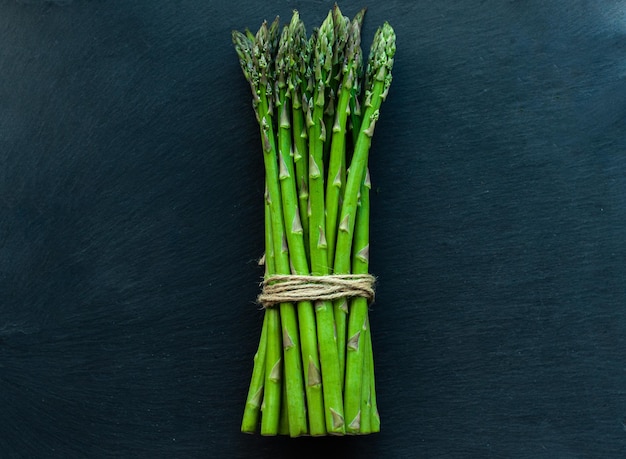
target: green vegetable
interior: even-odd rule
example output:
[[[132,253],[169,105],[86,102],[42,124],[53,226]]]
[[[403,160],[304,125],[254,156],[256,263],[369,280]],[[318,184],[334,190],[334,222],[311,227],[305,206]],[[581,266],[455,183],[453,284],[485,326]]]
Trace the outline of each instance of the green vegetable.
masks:
[[[312,274],[320,276],[329,274],[327,251],[324,190],[324,144],[327,139],[324,118],[325,96],[331,77],[334,35],[333,15],[330,11],[319,30],[315,47],[313,51],[311,66],[314,77],[314,91],[312,95],[312,123],[309,128],[309,204],[310,208],[309,225],[309,239]],[[322,376],[322,387],[324,395],[327,431],[334,433],[345,433],[344,425],[342,387],[340,376],[339,354],[336,342],[333,310],[331,301],[316,301],[315,306],[317,319]]]
[[[280,29],[277,19],[271,24],[263,23],[257,33],[233,31],[232,37],[242,70],[251,87],[254,111],[258,122],[265,169],[265,277],[268,282],[276,282],[274,275],[326,276],[336,274],[367,274],[369,258],[369,176],[366,172],[371,140],[381,104],[388,92],[395,49],[395,34],[387,23],[376,32],[369,57],[364,100],[360,100],[362,74],[361,31],[364,9],[351,22],[336,6],[308,39],[303,22],[296,11],[289,24]],[[335,300],[316,297],[310,299],[294,298],[297,303],[283,302],[266,308],[241,427],[242,432],[253,433],[259,428],[262,435],[340,435],[378,432],[380,424],[376,402],[373,360],[367,298],[359,297]]]
[[[279,151],[279,178],[282,196],[283,213],[287,229],[286,233],[292,272],[301,275],[309,275],[309,269],[298,202],[290,120],[291,106],[291,94],[286,87],[292,52],[292,32],[297,26],[297,18],[295,14],[290,28],[284,26],[276,58],[276,105],[280,113],[278,129]],[[325,434],[324,417],[324,401],[322,397],[315,313],[311,301],[301,301],[297,306],[302,347],[302,359],[310,429],[310,435],[321,435]]]
[[[346,162],[346,150],[347,120],[349,112],[349,104],[354,86],[358,77],[356,72],[361,53],[360,42],[360,31],[364,10],[362,10],[347,28],[347,47],[344,54],[345,58],[342,67],[342,81],[338,87],[339,95],[335,119],[332,129],[331,147],[329,161],[328,181],[326,191],[326,224],[329,266],[333,266],[341,195],[344,190]],[[344,376],[346,336],[346,315],[348,311],[347,300],[335,301],[334,311],[336,328],[337,344],[339,351],[340,380],[343,387]],[[332,269],[337,273],[336,267]]]
[[[385,23],[382,27],[377,30],[370,52],[368,65],[364,107],[365,111],[351,161],[344,192],[333,267],[335,274],[348,274],[351,269],[351,250],[357,213],[357,205],[367,166],[369,151],[376,121],[378,120],[380,107],[388,92],[391,81],[391,71],[395,49],[395,33],[389,24]],[[339,299],[335,304],[338,342],[346,340],[345,301]],[[352,380],[361,377],[360,370],[354,370],[360,372],[355,375],[347,375]],[[348,423],[352,423],[352,418],[348,417]],[[350,350],[350,344],[348,340],[348,354]],[[352,310],[347,313],[352,314]],[[348,413],[352,415],[357,413]]]
[[[365,420],[367,424],[371,415],[371,410],[367,409],[362,412],[361,405],[363,397],[367,396],[366,403],[369,398],[369,392],[370,386],[365,384],[370,382],[373,376],[373,369],[364,363],[369,361],[368,352],[371,352],[371,346],[368,348],[365,342],[366,336],[369,332],[367,299],[360,297],[352,298],[349,313],[349,319],[347,331],[347,344],[346,371],[344,401],[346,418],[348,423],[347,431],[351,433],[361,433],[361,423]],[[354,274],[368,274],[369,258],[369,192],[371,185],[368,172],[366,174],[360,192],[360,200],[356,219],[353,245],[352,270]]]

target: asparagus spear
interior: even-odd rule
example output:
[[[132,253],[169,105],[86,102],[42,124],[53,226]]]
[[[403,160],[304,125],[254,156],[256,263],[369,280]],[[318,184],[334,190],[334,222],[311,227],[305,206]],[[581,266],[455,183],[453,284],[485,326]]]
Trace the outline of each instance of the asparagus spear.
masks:
[[[369,368],[368,375],[369,373],[369,388],[371,411],[371,432],[379,432],[380,430],[380,417],[377,404],[377,399],[375,386],[374,363],[372,346],[371,331],[369,324],[369,320],[368,318],[365,346],[366,344],[366,358],[369,360],[365,363]],[[371,433],[369,432],[362,432],[365,433]]]
[[[364,358],[363,361],[362,386],[361,391],[359,429],[358,434],[365,434],[372,433],[372,406],[371,402],[372,398],[372,393],[371,378],[367,378],[367,375],[373,375],[373,368],[371,367],[369,358]],[[367,323],[367,328],[361,333],[362,346],[367,350],[371,350],[371,335],[369,327],[369,323]]]
[[[344,61],[344,56],[345,48],[348,37],[348,30],[350,25],[350,21],[348,17],[344,17],[336,3],[331,11],[333,18],[334,37],[332,55],[332,64],[329,71],[328,80],[326,87],[327,92],[324,113],[324,120],[326,133],[330,134],[334,122],[336,110],[336,104],[338,96],[339,85],[343,77],[342,69]],[[324,142],[324,152],[323,157],[325,165],[327,163],[330,151],[331,142]]]
[[[350,109],[349,114],[349,124],[348,128],[351,133],[351,143],[352,149],[356,144],[358,134],[362,119],[361,116],[362,115],[360,103],[361,91],[363,84],[361,76],[363,75],[363,55],[360,51],[356,56],[354,65],[356,78],[352,87],[349,105]],[[357,14],[353,20],[357,22],[359,31],[362,25],[366,9],[364,8]]]
[[[366,321],[366,328],[363,334],[363,344],[365,348],[363,367],[363,383],[361,397],[361,423],[360,434],[366,434],[380,432],[380,418],[377,406],[375,383],[374,366],[372,346],[371,330],[368,318]]]
[[[253,104],[259,121],[267,183],[275,267],[277,273],[288,274],[290,271],[288,254],[285,242],[285,233],[278,176],[278,169],[274,129],[272,95],[273,68],[272,64],[278,39],[278,19],[268,27],[265,21],[253,39],[251,33],[233,32],[233,40],[240,59],[242,69],[251,86],[253,94]],[[279,307],[280,311],[280,324],[270,321],[271,328],[282,325],[282,351],[285,369],[285,380],[287,396],[290,436],[304,435],[307,430],[297,317],[293,303],[281,303]],[[270,361],[270,347],[267,356],[269,373],[280,367],[280,361]],[[275,434],[274,427],[264,433]]]
[[[327,245],[325,231],[324,170],[323,161],[323,147],[326,136],[324,120],[325,92],[331,70],[334,34],[332,12],[329,13],[319,30],[311,64],[314,76],[313,108],[309,130],[309,156],[310,232],[309,242],[310,246],[311,272],[315,275],[327,275],[329,271],[327,256]],[[327,431],[333,433],[344,434],[345,428],[338,352],[335,336],[335,326],[331,301],[316,301],[315,306],[317,319],[325,410]]]
[[[278,431],[278,435],[289,435],[289,423],[288,408],[288,404],[286,403],[287,395],[286,385],[284,383],[282,386],[282,394],[280,418],[279,422]],[[284,372],[284,366],[283,369]]]
[[[264,397],[262,405],[261,430],[261,435],[277,435],[278,431],[281,414],[281,396],[283,379],[284,375],[282,370],[283,364],[281,356],[281,342],[280,331],[281,327],[279,310],[271,310],[267,312],[268,329],[267,332],[268,336],[265,365],[265,388]]]
[[[361,412],[362,390],[364,381],[370,381],[369,366],[365,367],[364,362],[367,349],[363,342],[365,335],[368,331],[368,303],[366,298],[358,297],[351,300],[348,328],[348,333],[345,381],[344,405],[347,422],[347,433],[359,433],[361,429],[361,424],[365,417],[368,422],[370,413],[365,414]],[[357,274],[367,274],[369,265],[369,192],[371,184],[367,171],[360,193],[360,202],[357,210],[353,250],[352,273]]]
[[[395,34],[390,24],[386,23],[376,31],[376,33],[371,47],[368,65],[368,74],[366,82],[366,90],[365,111],[348,173],[343,199],[335,252],[334,270],[336,274],[349,274],[351,261],[351,248],[359,191],[363,180],[375,125],[379,115],[379,109],[388,92],[391,81],[391,69],[393,65],[393,57],[395,53]]]
[[[294,41],[290,33],[298,22],[297,13],[294,13],[291,26],[283,28],[276,58],[276,105],[280,113],[278,132],[279,146],[279,172],[284,218],[287,228],[286,233],[292,272],[301,275],[310,275],[303,236],[304,232],[301,222],[296,186],[294,160],[292,153],[292,140],[290,118],[290,92],[287,86],[288,71],[290,64],[291,47]],[[322,394],[315,314],[310,300],[298,303],[298,315],[306,395],[308,406],[309,434],[316,436],[325,434],[324,409]]]
[[[296,176],[296,184],[298,195],[298,204],[305,247],[308,247],[308,236],[309,232],[308,217],[308,161],[307,128],[304,117],[303,102],[306,96],[308,81],[311,72],[309,65],[311,48],[307,39],[304,24],[297,11],[294,11],[289,27],[292,44],[289,55],[290,62],[289,69],[288,85],[291,97],[292,107],[293,160],[295,164]]]
[[[349,111],[349,102],[352,94],[352,90],[358,79],[358,75],[356,66],[361,54],[360,41],[360,34],[361,22],[355,18],[350,24],[347,33],[347,41],[345,53],[345,62],[342,66],[341,71],[342,78],[341,83],[338,87],[338,98],[336,107],[334,124],[332,126],[331,148],[330,153],[326,188],[327,234],[329,266],[333,266],[340,193],[342,186],[342,169],[345,169],[346,133],[346,124]],[[358,16],[362,18],[363,9]]]
[[[276,272],[283,274],[290,273],[289,259],[285,241],[285,232],[281,202],[281,195],[279,185],[276,148],[273,127],[271,100],[271,63],[278,35],[278,22],[276,21],[268,28],[262,26],[257,34],[258,53],[255,55],[257,67],[261,69],[260,91],[261,105],[259,112],[261,116],[261,131],[264,147],[264,161],[268,186],[270,214],[271,215]],[[290,435],[295,437],[307,433],[307,429],[298,327],[295,308],[292,303],[280,303],[280,316],[282,327],[282,345],[285,373],[285,383],[286,387]]]
[[[366,327],[363,331],[361,337],[364,350],[361,396],[360,411],[360,427],[359,434],[368,434],[373,432],[373,413],[372,400],[375,399],[375,388],[373,385],[373,361],[371,349],[371,331],[369,327],[369,320]]]
[[[267,311],[264,317],[258,349],[254,357],[254,365],[241,427],[241,431],[245,433],[254,433],[257,428],[260,408],[261,404],[264,400],[264,387],[267,344],[268,340],[269,315],[279,313],[275,310],[272,311]],[[265,277],[267,278],[270,272],[274,272],[274,265],[273,248],[271,236],[271,223],[266,191],[266,196],[264,208],[265,232],[265,254],[263,258],[265,267]],[[271,340],[280,341],[280,335],[278,334],[269,338]]]
[[[280,373],[272,370],[279,367],[281,338],[278,311],[274,309],[266,311],[258,350],[255,355],[253,372],[241,428],[242,432],[253,433],[257,427],[259,408],[263,411],[261,430],[263,434],[273,435],[277,433],[280,408]],[[260,122],[258,109],[260,100],[256,90],[259,83],[259,71],[253,66],[252,57],[255,37],[248,31],[244,34],[237,31],[233,31],[232,37],[242,70],[251,87],[253,98],[253,107],[258,121]],[[269,276],[274,270],[273,246],[269,205],[269,196],[266,188],[265,199],[265,276]]]
[[[345,63],[342,67],[342,81],[338,88],[339,96],[334,124],[332,130],[331,146],[326,189],[326,232],[328,247],[328,254],[329,266],[333,265],[339,210],[340,196],[345,180],[346,154],[346,126],[353,86],[358,78],[356,65],[360,59],[361,50],[360,45],[360,31],[364,10],[362,10],[350,24],[347,34],[347,43],[345,53]],[[346,301],[336,301],[334,311],[337,334],[337,342],[339,353],[340,377],[343,384],[345,366],[346,322],[346,314],[348,310]]]
[[[375,125],[379,115],[380,106],[386,97],[391,83],[391,72],[395,50],[395,34],[390,24],[386,23],[376,32],[369,57],[366,90],[365,111],[348,175],[338,235],[335,264],[348,269],[350,251],[346,250],[351,242],[355,218],[355,213],[359,190],[365,169]]]
[[[257,428],[260,409],[264,394],[264,387],[266,352],[267,343],[268,315],[265,313],[258,348],[254,356],[254,360],[253,370],[242,421],[241,427],[241,431],[245,433],[254,433]]]

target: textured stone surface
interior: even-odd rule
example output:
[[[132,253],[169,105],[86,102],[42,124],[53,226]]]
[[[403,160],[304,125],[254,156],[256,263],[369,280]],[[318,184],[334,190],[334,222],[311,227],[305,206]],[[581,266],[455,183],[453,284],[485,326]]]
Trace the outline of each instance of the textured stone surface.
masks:
[[[241,435],[238,430],[262,316],[253,303],[261,274],[256,262],[262,251],[262,158],[250,97],[230,41],[230,29],[254,28],[278,14],[286,21],[296,7],[309,28],[322,22],[331,1],[18,1],[0,0],[0,457],[164,457],[300,457],[305,450],[325,457],[444,458],[622,458],[626,447],[624,262],[626,257],[626,92],[625,3],[621,1],[370,1],[363,34],[367,48],[377,25],[388,19],[399,34],[394,81],[376,130],[371,158],[372,194],[371,270],[379,277],[377,300],[371,313],[382,433],[366,438],[275,439]],[[365,4],[348,0],[339,4],[350,17]]]

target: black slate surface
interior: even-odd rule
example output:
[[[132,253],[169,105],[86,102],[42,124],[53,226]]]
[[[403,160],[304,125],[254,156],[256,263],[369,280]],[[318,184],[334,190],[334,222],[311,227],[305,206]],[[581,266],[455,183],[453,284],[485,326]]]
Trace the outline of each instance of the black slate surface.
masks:
[[[626,2],[617,0],[431,1],[341,2],[347,16],[368,5],[363,37],[368,45],[378,24],[388,19],[399,34],[394,81],[374,137],[371,166],[374,183],[371,269],[379,278],[377,301],[371,313],[382,433],[364,438],[266,438],[239,434],[239,424],[262,316],[253,303],[261,274],[255,260],[262,252],[262,162],[249,93],[230,41],[231,29],[257,28],[263,19],[287,18],[296,7],[309,27],[321,23],[332,1],[19,1],[0,0],[0,458],[144,457],[154,458],[336,457],[433,458],[622,458],[626,453],[626,239]]]

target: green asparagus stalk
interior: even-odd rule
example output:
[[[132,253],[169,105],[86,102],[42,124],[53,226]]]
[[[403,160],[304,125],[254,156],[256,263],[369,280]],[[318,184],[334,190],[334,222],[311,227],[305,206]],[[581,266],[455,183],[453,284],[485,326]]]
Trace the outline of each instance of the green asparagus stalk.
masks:
[[[286,234],[292,271],[297,275],[310,275],[303,235],[304,234],[299,211],[294,160],[292,149],[292,136],[290,120],[291,95],[287,83],[290,61],[291,47],[294,42],[291,33],[298,20],[297,13],[294,13],[291,26],[283,29],[276,58],[276,105],[280,113],[278,129],[279,149],[279,178],[281,189],[283,214],[286,225]],[[308,408],[309,430],[310,435],[318,436],[326,433],[320,373],[315,313],[311,301],[302,301],[297,305],[306,395]]]
[[[264,148],[264,161],[268,186],[270,214],[272,223],[275,263],[277,273],[284,274],[290,273],[289,257],[285,242],[285,233],[278,176],[277,158],[272,116],[271,97],[271,85],[268,76],[271,71],[272,51],[272,43],[276,42],[278,24],[275,20],[276,28],[273,24],[269,29],[262,26],[257,34],[257,43],[259,51],[256,55],[256,66],[261,69],[260,94],[261,101],[260,105],[261,131]],[[289,420],[289,434],[294,437],[307,433],[307,428],[298,326],[294,305],[290,303],[280,303],[280,316],[282,327],[282,344],[285,372],[285,381],[287,396],[287,408]]]
[[[361,409],[362,417],[360,434],[366,434],[375,433],[380,431],[380,418],[377,406],[374,371],[374,363],[372,347],[371,330],[368,319],[366,325],[366,329],[364,333],[364,344],[365,348],[364,357],[364,368]]]
[[[278,133],[278,155],[279,171],[278,175],[281,191],[283,212],[286,229],[286,233],[292,270],[296,270],[300,274],[309,274],[309,270],[303,238],[303,230],[299,210],[292,145],[292,137],[290,116],[291,110],[291,98],[287,86],[287,72],[289,61],[288,55],[291,40],[288,27],[284,26],[276,59],[276,86],[275,90],[276,106],[279,112]]]
[[[285,233],[278,176],[278,169],[273,116],[272,92],[273,70],[272,63],[278,39],[278,21],[276,19],[270,27],[264,22],[252,41],[251,33],[233,32],[233,40],[240,59],[241,67],[253,90],[253,102],[259,122],[262,143],[268,193],[268,203],[270,211],[272,238],[276,273],[286,274],[290,273],[288,252],[285,242]],[[280,313],[280,322],[270,321],[268,332],[282,325],[282,356],[285,368],[284,383],[286,383],[290,436],[298,436],[306,433],[307,429],[298,327],[296,313],[293,303],[281,303],[279,307]],[[280,361],[270,362],[270,349],[268,345],[266,373],[271,374],[280,370]],[[265,434],[276,434],[273,424],[271,428],[266,429]],[[265,414],[262,419],[262,433],[264,433],[263,424]]]
[[[268,310],[265,314],[258,351],[255,355],[253,373],[241,427],[242,432],[253,433],[257,428],[259,409],[263,410],[261,432],[266,435],[273,435],[277,433],[280,408],[280,372],[272,371],[280,367],[280,348],[281,342],[278,310]],[[259,122],[258,110],[260,99],[257,94],[257,88],[259,81],[259,72],[253,67],[252,58],[255,37],[247,30],[245,35],[234,30],[233,39],[243,73],[250,84],[253,96],[253,106]],[[265,245],[266,249],[264,258],[266,278],[274,271],[273,247],[268,194],[266,190],[265,197]]]
[[[390,24],[386,23],[376,31],[371,50],[368,65],[368,78],[366,82],[366,90],[365,111],[348,173],[336,243],[334,267],[335,274],[344,274],[349,273],[351,265],[351,248],[360,188],[363,180],[375,125],[379,115],[379,109],[388,92],[391,82],[391,69],[393,65],[393,57],[395,53],[395,34]]]
[[[279,421],[278,432],[279,435],[289,435],[290,431],[289,430],[289,417],[288,413],[287,392],[286,386],[284,383],[282,386],[282,393],[280,419]],[[284,366],[283,371],[284,373]]]
[[[309,128],[309,182],[310,204],[310,247],[312,272],[317,275],[326,275],[329,270],[327,256],[327,245],[325,231],[324,170],[323,153],[323,147],[327,137],[324,121],[325,94],[332,64],[332,55],[334,35],[332,13],[329,12],[319,31],[311,63],[314,74],[314,92],[308,106],[312,106],[311,120]]]
[[[369,366],[364,366],[366,348],[363,342],[364,336],[368,331],[368,303],[366,298],[356,297],[351,300],[348,328],[348,334],[345,381],[344,406],[347,423],[347,433],[359,433],[361,429],[361,422],[365,416],[361,411],[361,405],[364,380],[370,381],[370,376],[364,369],[370,370]],[[353,248],[352,273],[357,274],[367,274],[369,270],[369,192],[371,185],[367,171],[360,191],[360,202],[357,212]]]
[[[366,358],[368,359],[367,364],[369,368],[368,372],[369,376],[369,393],[370,395],[369,402],[371,406],[371,430],[363,433],[374,433],[380,431],[380,417],[377,402],[374,368],[373,347],[371,335],[371,329],[368,320],[365,346],[366,344]]]
[[[245,433],[254,433],[257,429],[259,422],[259,414],[264,400],[266,355],[267,344],[268,340],[267,336],[269,325],[267,313],[264,317],[258,349],[254,357],[254,361],[253,370],[241,426],[241,431]]]
[[[314,92],[313,96],[312,121],[309,128],[309,155],[310,235],[309,242],[310,246],[311,272],[315,275],[327,275],[329,272],[327,256],[327,245],[325,232],[324,168],[323,161],[323,147],[326,136],[324,120],[325,92],[332,64],[332,56],[334,35],[332,14],[330,11],[319,30],[313,56],[312,69],[314,73]],[[342,434],[346,431],[343,411],[342,388],[340,377],[339,359],[335,336],[335,325],[331,301],[316,301],[315,305],[317,320],[319,345],[326,418],[326,426],[329,433]]]
[[[375,124],[379,114],[379,109],[388,92],[391,81],[391,71],[395,49],[395,33],[389,24],[385,23],[376,33],[373,41],[368,64],[368,78],[366,82],[366,100],[364,104],[366,108],[348,174],[342,207],[335,254],[334,271],[337,274],[349,273],[351,268],[351,249],[356,218],[359,195],[363,182],[367,166],[368,156]],[[346,371],[346,380],[350,381],[350,394],[346,400],[351,412],[346,412],[348,425],[355,423],[359,416],[356,400],[360,400],[360,387],[353,387],[360,384],[352,382],[361,377],[362,363],[359,363],[356,369]],[[358,327],[363,327],[364,321],[360,318],[351,317],[353,324],[348,343],[348,355]],[[342,301],[335,301],[335,309],[340,317],[344,311]],[[341,336],[345,334],[343,327],[345,322],[337,321],[337,335]],[[363,305],[362,300],[355,300],[359,311]],[[362,361],[362,357],[358,356],[357,361]],[[355,366],[354,362],[351,367]]]
[[[277,435],[280,421],[283,377],[281,350],[281,343],[280,331],[281,327],[279,310],[272,310],[267,312],[267,331],[268,337],[265,364],[265,388],[262,406],[261,429],[261,434],[270,436]]]
[[[349,104],[350,109],[349,114],[349,125],[348,127],[351,134],[352,148],[356,145],[358,134],[362,119],[361,117],[362,113],[360,104],[361,90],[363,83],[361,76],[363,75],[363,55],[360,49],[360,52],[356,54],[354,66],[356,77],[352,86],[351,92],[351,96]],[[362,9],[359,13],[356,14],[353,20],[353,24],[356,20],[357,25],[352,25],[353,28],[361,29],[366,9]]]
[[[347,120],[350,111],[349,104],[354,86],[358,81],[357,63],[360,59],[361,52],[360,43],[361,39],[360,34],[363,10],[350,24],[347,35],[348,37],[345,54],[345,63],[340,71],[343,77],[341,83],[338,87],[338,96],[334,123],[332,127],[331,148],[329,159],[328,174],[326,188],[326,220],[329,265],[332,266],[334,259],[337,224],[339,208],[340,194],[342,187],[342,170],[345,171],[346,136]]]
[[[336,3],[331,11],[333,18],[334,37],[332,54],[331,58],[332,62],[330,69],[326,86],[326,103],[324,111],[324,120],[326,132],[330,135],[335,117],[339,86],[343,76],[342,68],[344,63],[344,56],[345,48],[348,37],[348,31],[350,24],[349,18],[343,15]],[[327,140],[324,144],[324,163],[327,164],[331,145]]]
[[[307,140],[308,134],[304,116],[303,103],[309,78],[310,68],[308,64],[310,59],[310,49],[306,34],[304,23],[300,20],[298,12],[294,11],[289,27],[291,43],[289,57],[290,61],[289,66],[288,86],[291,98],[292,112],[293,158],[296,174],[296,184],[298,195],[298,204],[301,224],[303,229],[303,236],[305,247],[308,247],[308,236],[309,232],[308,217],[308,147]]]
[[[241,431],[245,433],[254,433],[257,429],[259,414],[264,393],[264,384],[266,356],[268,319],[267,320],[267,313],[264,317],[258,349],[253,359],[254,365],[243,417],[241,427]]]
[[[349,31],[351,22],[348,17],[343,15],[338,5],[336,3],[332,10],[334,31],[335,39],[333,45],[332,64],[329,87],[332,89],[334,94],[337,95],[339,86],[343,78],[343,68],[345,64],[345,57],[346,47],[349,37]],[[331,128],[334,121],[334,112],[328,112],[331,117]]]
[[[333,266],[339,212],[340,196],[345,179],[346,155],[346,127],[349,110],[349,102],[352,95],[352,89],[358,77],[356,73],[356,66],[361,54],[360,41],[360,31],[363,11],[351,22],[347,34],[347,44],[345,52],[345,63],[342,67],[343,80],[338,87],[339,96],[334,124],[332,130],[331,146],[328,171],[328,178],[326,186],[326,229],[329,265]],[[339,354],[340,378],[343,386],[345,365],[346,325],[346,315],[348,311],[347,301],[341,300],[335,303],[334,312],[338,350]]]
[[[265,313],[264,317],[259,345],[253,361],[254,365],[241,427],[241,431],[245,433],[254,433],[257,429],[261,404],[264,399],[264,388],[267,344],[268,340],[268,332],[269,314]],[[265,198],[264,212],[265,230],[265,254],[263,258],[263,263],[265,267],[265,278],[268,278],[270,272],[274,272],[273,259],[273,250],[270,214],[266,191]],[[280,334],[270,337],[270,339],[280,340]],[[277,314],[277,311],[272,311],[273,314]]]
[[[283,367],[281,355],[282,338],[280,331],[280,318],[278,309],[266,310],[264,323],[267,323],[266,353],[264,373],[265,377],[265,391],[263,397],[262,410],[261,435],[277,435],[282,415],[282,391]],[[266,246],[265,257],[265,272],[266,278],[272,275],[275,271],[275,265],[274,248],[269,195],[267,188],[264,195]]]
[[[367,350],[371,350],[371,335],[368,322],[366,329],[361,334],[362,345],[365,350],[368,355],[364,355],[363,363],[363,367],[360,409],[360,417],[359,422],[360,426],[358,434],[367,434],[372,433],[372,396],[371,392],[372,388],[371,384],[372,378],[368,378],[367,375],[373,375],[373,370],[370,359],[368,358],[371,353],[367,353]]]

